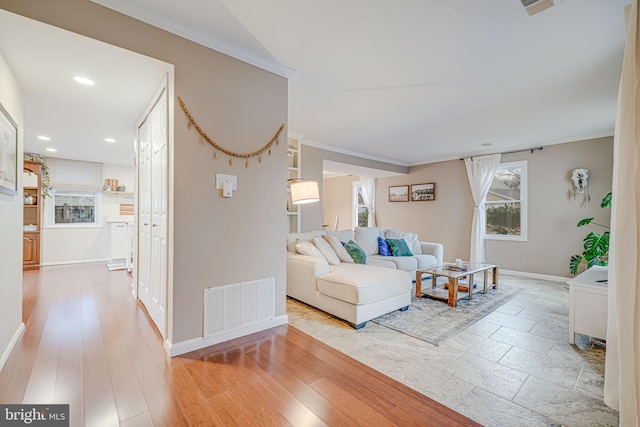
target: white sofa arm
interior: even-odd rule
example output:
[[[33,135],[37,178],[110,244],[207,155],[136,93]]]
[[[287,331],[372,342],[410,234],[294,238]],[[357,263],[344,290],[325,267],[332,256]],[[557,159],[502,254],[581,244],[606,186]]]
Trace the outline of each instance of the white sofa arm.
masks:
[[[330,272],[328,261],[322,259],[310,256],[287,252],[287,277],[286,281],[287,285],[287,295],[293,298],[314,306],[316,302],[316,292],[317,288],[316,277]]]
[[[428,242],[420,242],[423,254],[431,255],[435,256],[437,261],[437,265],[443,265],[443,250],[444,252],[443,244]]]

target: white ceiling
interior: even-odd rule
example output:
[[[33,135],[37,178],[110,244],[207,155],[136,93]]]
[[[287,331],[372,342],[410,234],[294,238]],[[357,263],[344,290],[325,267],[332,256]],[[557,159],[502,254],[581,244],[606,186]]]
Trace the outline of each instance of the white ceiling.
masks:
[[[12,69],[24,94],[24,150],[53,157],[121,165],[133,165],[133,148],[136,124],[165,74],[172,68],[169,64],[0,10],[0,51]],[[89,77],[97,83],[90,87],[80,85],[72,79],[78,75]],[[38,140],[39,135],[49,136],[51,141]],[[115,138],[115,143],[104,142],[104,138]],[[48,152],[45,148],[56,148],[57,152]]]
[[[289,129],[319,145],[406,165],[412,165],[476,154],[533,147],[613,134],[619,78],[624,44],[623,7],[629,0],[556,0],[557,6],[529,18],[518,0],[405,0],[394,2],[379,0],[324,1],[298,0],[181,0],[94,0],[97,2],[289,78]],[[25,147],[33,147],[32,136],[47,129],[34,129],[39,122],[52,127],[70,121],[76,126],[66,139],[85,129],[93,130],[95,138],[82,140],[82,147],[94,152],[109,131],[102,123],[79,116],[86,109],[72,93],[81,89],[50,82],[52,72],[80,57],[85,67],[72,70],[94,73],[106,68],[120,90],[91,98],[104,109],[96,112],[98,118],[127,116],[131,127],[167,65],[129,54],[114,60],[115,48],[85,44],[78,53],[63,56],[49,47],[52,35],[36,37],[33,28],[26,30],[23,23],[8,29],[4,12],[0,16],[0,48],[26,91]],[[110,106],[107,99],[138,96],[137,100]],[[139,64],[142,74],[156,73],[157,79],[131,75]],[[75,46],[67,32],[65,50]],[[60,108],[62,101],[78,108]],[[42,116],[55,114],[47,123]]]

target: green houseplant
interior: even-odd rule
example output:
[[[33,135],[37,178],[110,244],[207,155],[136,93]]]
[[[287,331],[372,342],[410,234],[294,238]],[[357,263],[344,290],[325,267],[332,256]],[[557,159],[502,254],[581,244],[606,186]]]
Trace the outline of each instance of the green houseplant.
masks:
[[[585,218],[578,222],[577,227],[581,227],[585,225],[592,224],[607,229],[604,233],[600,234],[594,231],[587,234],[583,240],[583,254],[573,255],[570,260],[570,270],[572,274],[576,274],[579,266],[584,260],[587,264],[587,269],[595,265],[603,266],[607,265],[607,258],[609,250],[609,241],[610,237],[609,226],[604,225],[593,222],[594,218]],[[602,199],[601,208],[610,208],[611,204],[612,192],[610,192]]]

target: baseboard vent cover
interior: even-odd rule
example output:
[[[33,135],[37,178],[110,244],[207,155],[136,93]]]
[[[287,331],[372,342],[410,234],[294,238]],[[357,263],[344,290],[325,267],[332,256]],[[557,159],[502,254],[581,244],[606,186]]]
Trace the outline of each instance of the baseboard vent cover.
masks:
[[[203,337],[205,338],[247,327],[249,325],[273,319],[275,314],[275,279],[273,277],[258,280],[222,286],[206,288],[204,292],[204,304]]]

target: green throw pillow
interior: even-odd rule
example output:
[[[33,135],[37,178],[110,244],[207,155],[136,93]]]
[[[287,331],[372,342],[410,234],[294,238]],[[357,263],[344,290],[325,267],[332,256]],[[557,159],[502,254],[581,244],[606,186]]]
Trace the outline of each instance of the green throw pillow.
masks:
[[[386,239],[391,249],[393,256],[411,256],[413,255],[404,239]]]
[[[366,264],[366,254],[362,248],[354,241],[350,240],[348,243],[344,243],[344,247],[356,263],[362,264]]]

